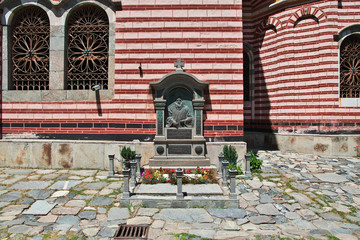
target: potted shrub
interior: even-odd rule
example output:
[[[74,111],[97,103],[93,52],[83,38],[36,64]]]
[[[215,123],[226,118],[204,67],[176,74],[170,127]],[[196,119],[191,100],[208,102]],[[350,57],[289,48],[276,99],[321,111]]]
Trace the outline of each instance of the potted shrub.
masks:
[[[135,159],[136,153],[136,152],[131,150],[130,147],[123,147],[121,151],[121,155],[124,160],[123,161],[124,166],[128,168],[130,168],[130,160],[131,160]]]

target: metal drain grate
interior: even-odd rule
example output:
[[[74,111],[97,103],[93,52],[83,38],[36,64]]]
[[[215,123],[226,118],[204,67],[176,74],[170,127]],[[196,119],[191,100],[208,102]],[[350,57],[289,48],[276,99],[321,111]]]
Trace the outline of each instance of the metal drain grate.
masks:
[[[117,239],[147,239],[148,235],[149,226],[143,225],[119,225],[119,227],[116,233],[114,238]]]

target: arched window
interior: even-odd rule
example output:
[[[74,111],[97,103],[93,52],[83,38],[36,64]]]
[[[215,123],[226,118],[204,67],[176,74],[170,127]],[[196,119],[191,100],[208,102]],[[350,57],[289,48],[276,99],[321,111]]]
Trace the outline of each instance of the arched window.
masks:
[[[109,23],[107,15],[105,11],[99,7],[92,5],[85,5],[74,10],[68,18],[67,31],[67,76],[65,86],[66,89],[73,90],[89,89],[93,86],[100,85],[102,89],[108,89],[108,67],[109,45]]]
[[[14,90],[49,90],[49,64],[50,26],[48,17],[45,11],[38,7],[34,6],[28,6],[21,9],[15,13],[11,27],[12,27],[11,44],[11,60],[12,58],[11,75],[9,89]]]
[[[340,98],[360,98],[360,34],[353,34],[343,39],[345,40],[341,43],[340,52]]]

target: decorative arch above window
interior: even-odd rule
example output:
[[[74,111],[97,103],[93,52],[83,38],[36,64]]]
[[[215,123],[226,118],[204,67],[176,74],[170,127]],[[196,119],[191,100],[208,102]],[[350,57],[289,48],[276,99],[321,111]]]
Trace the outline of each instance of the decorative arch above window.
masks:
[[[270,29],[277,33],[279,27],[280,29],[281,27],[281,22],[278,18],[274,17],[269,17],[267,20],[260,23],[255,32],[258,34],[260,34],[265,31]]]
[[[109,21],[106,12],[98,6],[92,5],[85,5],[77,8],[72,12],[70,14],[67,21],[67,74],[65,88],[69,90],[74,90],[91,89],[92,86],[101,85],[101,89],[108,89],[108,69],[109,47]]]
[[[319,8],[310,6],[308,7],[299,9],[289,18],[288,23],[288,27],[292,27],[290,26],[296,27],[297,24],[303,20],[308,19],[313,19],[315,22],[319,23],[326,20],[327,18],[326,13],[322,10]]]
[[[50,37],[50,25],[48,17],[45,11],[38,7],[34,6],[27,6],[18,10],[14,15],[12,26],[11,43],[11,48],[10,52],[12,61],[11,68],[11,75],[9,87],[10,90],[49,90],[49,59]]]
[[[250,101],[254,100],[254,60],[252,48],[250,45],[245,42],[244,41],[243,58],[243,87],[244,91],[243,95],[244,97],[243,101]]]

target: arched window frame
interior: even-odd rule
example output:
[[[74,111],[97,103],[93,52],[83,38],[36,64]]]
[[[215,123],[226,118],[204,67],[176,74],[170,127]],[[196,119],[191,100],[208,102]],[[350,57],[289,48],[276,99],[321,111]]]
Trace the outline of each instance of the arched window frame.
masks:
[[[109,57],[109,20],[105,10],[96,5],[89,3],[91,4],[83,4],[72,9],[67,16],[66,25],[66,36],[65,59],[65,89],[79,90],[84,89],[91,89],[92,86],[99,85],[101,89],[108,89],[108,85],[109,77],[107,73],[109,65],[108,63]],[[97,12],[97,18],[82,17],[80,14],[86,14],[86,10]],[[77,22],[88,21],[87,23],[78,23],[78,26],[74,22],[74,17],[78,17]],[[86,24],[92,22],[91,26]]]
[[[14,14],[12,24],[10,29],[11,33],[9,48],[10,64],[9,89],[21,91],[32,90],[49,90],[49,61],[50,39],[50,22],[48,16],[44,10],[36,6],[26,6],[18,9]]]
[[[254,60],[253,51],[251,45],[250,45],[245,42],[244,43],[243,52],[247,54],[249,59],[249,87],[247,95],[248,93],[249,99],[246,101],[250,101],[250,102],[254,100],[254,91],[255,85],[254,66]],[[245,85],[245,79],[243,79],[244,83]],[[244,91],[244,95],[245,97],[245,93]],[[245,73],[245,70],[244,71]],[[244,90],[245,92],[245,89]],[[245,103],[245,100],[244,101]]]
[[[3,0],[0,5],[3,10],[1,21],[2,25],[2,46],[9,46],[8,41],[10,37],[11,31],[9,31],[14,14],[18,9],[26,6],[33,5],[42,8],[48,15],[50,22],[50,53],[49,76],[49,90],[29,91],[23,91],[21,95],[16,91],[10,90],[9,85],[9,79],[10,75],[9,68],[10,61],[9,54],[9,48],[3,47],[2,56],[2,77],[3,81],[2,88],[2,99],[9,102],[14,101],[53,101],[76,100],[96,100],[96,95],[90,90],[75,91],[71,90],[65,90],[64,81],[65,83],[65,25],[68,13],[74,8],[86,4],[93,4],[99,6],[106,12],[109,22],[109,40],[108,75],[108,90],[101,90],[101,100],[112,100],[114,95],[115,57],[115,38],[116,10],[121,9],[121,0],[79,0],[77,1],[63,0],[60,3],[47,0],[29,0],[25,3],[21,0]]]
[[[356,24],[347,27],[343,29],[337,34],[334,35],[334,40],[338,41],[338,70],[339,98],[339,106],[342,107],[360,107],[360,89],[358,94],[353,97],[349,97],[345,95],[341,92],[342,88],[341,72],[342,62],[342,58],[341,60],[342,55],[341,52],[343,45],[347,42],[345,41],[349,39],[356,36],[360,39],[360,28],[360,24]],[[360,46],[360,40],[359,41],[359,48]],[[359,62],[360,60],[360,55],[359,57]]]

